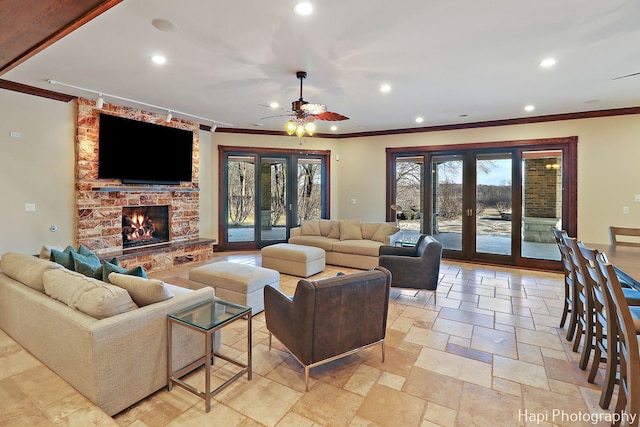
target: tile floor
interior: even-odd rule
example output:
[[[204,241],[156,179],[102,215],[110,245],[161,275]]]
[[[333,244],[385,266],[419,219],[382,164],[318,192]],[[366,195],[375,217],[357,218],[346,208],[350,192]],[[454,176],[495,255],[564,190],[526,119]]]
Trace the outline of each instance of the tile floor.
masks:
[[[278,426],[498,426],[607,425],[608,412],[598,408],[600,374],[593,385],[587,382],[587,373],[576,366],[578,358],[564,338],[565,331],[557,328],[562,306],[562,277],[558,274],[444,261],[441,268],[442,279],[436,293],[392,288],[387,335],[386,360],[382,363],[379,345],[337,361],[312,369],[309,393],[304,391],[304,370],[274,338],[274,349],[269,352],[263,313],[253,317],[253,380],[239,379],[214,398],[211,413],[204,413],[204,401],[177,387],[169,393],[165,388],[112,418],[107,416],[0,331],[0,426],[87,426]],[[246,357],[246,325],[238,321],[223,332],[223,349],[229,355],[240,358]],[[191,264],[151,275],[173,284],[185,286]],[[211,262],[224,260],[260,266],[259,252],[240,253],[218,253]],[[214,384],[234,370],[233,365],[220,361],[211,375]],[[293,294],[298,278],[281,275],[281,289],[288,294]],[[335,275],[338,271],[353,273],[359,270],[329,266],[317,278]],[[198,387],[204,384],[203,370],[189,374],[188,381]]]

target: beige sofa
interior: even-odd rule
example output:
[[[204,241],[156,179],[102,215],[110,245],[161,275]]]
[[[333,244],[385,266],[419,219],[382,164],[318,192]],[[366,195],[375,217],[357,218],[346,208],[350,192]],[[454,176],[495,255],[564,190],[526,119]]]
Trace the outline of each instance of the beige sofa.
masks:
[[[195,291],[166,284],[165,290],[173,294],[172,298],[136,308],[99,320],[45,294],[45,284],[49,293],[56,282],[64,290],[81,282],[90,282],[89,278],[70,271],[53,262],[28,255],[8,253],[0,257],[0,328],[38,359],[108,414],[114,415],[165,386],[167,382],[167,314],[215,296],[213,288],[205,288]],[[176,327],[173,336],[174,366],[185,366],[199,357],[203,349],[202,335],[188,329]],[[98,308],[103,309],[109,304],[100,303]],[[81,304],[82,298],[76,297],[77,303]],[[124,304],[118,303],[119,310]]]
[[[289,243],[317,247],[325,250],[327,264],[363,269],[371,269],[378,265],[378,259],[379,247],[383,245],[394,245],[395,241],[401,238],[402,234],[401,230],[390,223],[369,223],[356,220],[336,220],[316,219],[312,220],[302,221],[301,226],[291,229]]]

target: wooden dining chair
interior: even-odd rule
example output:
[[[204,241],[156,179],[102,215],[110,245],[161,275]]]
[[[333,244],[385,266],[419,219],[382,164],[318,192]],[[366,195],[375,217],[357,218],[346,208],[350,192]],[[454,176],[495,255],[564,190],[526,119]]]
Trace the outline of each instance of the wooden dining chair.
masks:
[[[576,239],[567,236],[563,239],[574,270],[574,279],[575,298],[573,302],[577,317],[577,325],[573,348],[574,353],[578,351],[582,342],[582,350],[579,365],[580,369],[585,370],[588,364],[591,352],[594,347],[594,312],[595,314],[593,291],[594,282],[591,276],[587,271],[586,260],[581,253]]]
[[[640,247],[640,229],[634,228],[620,227],[610,226],[609,229],[610,238],[610,242],[612,246],[631,246]],[[619,236],[624,238],[620,241]],[[625,237],[628,239],[624,239]]]
[[[574,298],[573,294],[574,284],[573,286],[574,276],[573,265],[570,258],[564,243],[564,238],[567,234],[566,231],[553,228],[554,237],[561,255],[564,273],[564,301],[563,312],[560,321],[560,328],[563,328],[568,318],[569,318],[569,325],[567,331],[566,338],[568,341],[572,341],[574,336],[577,324],[576,312],[573,309],[573,302]]]
[[[619,383],[618,396],[614,412],[618,421],[611,424],[618,427],[625,416],[629,426],[638,426],[640,410],[640,353],[637,336],[637,331],[631,311],[632,308],[638,309],[638,307],[629,307],[623,293],[613,266],[600,254],[596,258],[598,267],[605,279],[604,293],[606,305],[606,310],[610,322],[616,322],[618,341]],[[633,420],[628,416],[634,416]]]

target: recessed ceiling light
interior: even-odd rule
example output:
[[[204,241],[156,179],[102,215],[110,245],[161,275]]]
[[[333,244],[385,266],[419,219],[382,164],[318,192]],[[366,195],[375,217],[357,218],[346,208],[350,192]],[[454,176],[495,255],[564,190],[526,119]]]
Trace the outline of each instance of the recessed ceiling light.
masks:
[[[299,2],[301,3],[297,3],[294,7],[294,10],[296,14],[304,16],[309,15],[313,12],[313,7],[311,3],[307,2]]]
[[[555,65],[557,61],[553,58],[547,58],[542,61],[539,64],[540,67],[547,68],[551,67]]]
[[[336,131],[337,130],[337,126],[334,125],[330,127],[331,132],[332,131]]]
[[[156,18],[151,21],[152,25],[157,29],[166,32],[173,32],[177,30],[177,25],[174,23],[168,20],[160,18]]]
[[[390,92],[391,88],[390,85],[386,84],[382,84],[380,87],[380,91],[384,93],[386,93]]]
[[[524,107],[524,110],[528,112],[532,112],[531,111],[535,110],[535,106],[533,105],[528,105]]]
[[[425,120],[421,117],[418,117],[415,119],[416,123],[421,123]]]
[[[152,61],[157,64],[162,64],[166,63],[166,59],[164,56],[160,55],[155,55],[151,57],[151,59]]]
[[[270,103],[270,107],[274,109],[279,108],[279,103],[275,101]]]

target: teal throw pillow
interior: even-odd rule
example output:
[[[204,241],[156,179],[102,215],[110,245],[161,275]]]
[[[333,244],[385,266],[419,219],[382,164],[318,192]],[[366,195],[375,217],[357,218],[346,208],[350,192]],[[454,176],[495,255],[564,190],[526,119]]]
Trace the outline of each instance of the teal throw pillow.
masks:
[[[72,261],[72,269],[85,275],[92,277],[95,270],[101,266],[101,262],[97,255],[92,253],[89,255],[83,255],[77,252],[71,252],[70,257]],[[91,273],[87,274],[77,268],[85,269],[85,265],[91,268]],[[79,266],[80,263],[83,266]]]
[[[145,278],[146,280],[147,275],[143,267],[139,266],[128,270],[124,268],[114,264],[107,261],[103,261],[102,268],[102,280],[105,282],[110,283],[108,278],[109,274],[113,272]]]
[[[54,249],[51,250],[50,260],[57,263],[70,270],[73,270],[73,261],[70,255],[72,253],[77,253],[76,249],[71,246],[66,246],[68,247],[61,251]]]
[[[77,252],[82,255],[94,255],[94,253],[84,245],[80,244],[78,249]]]

